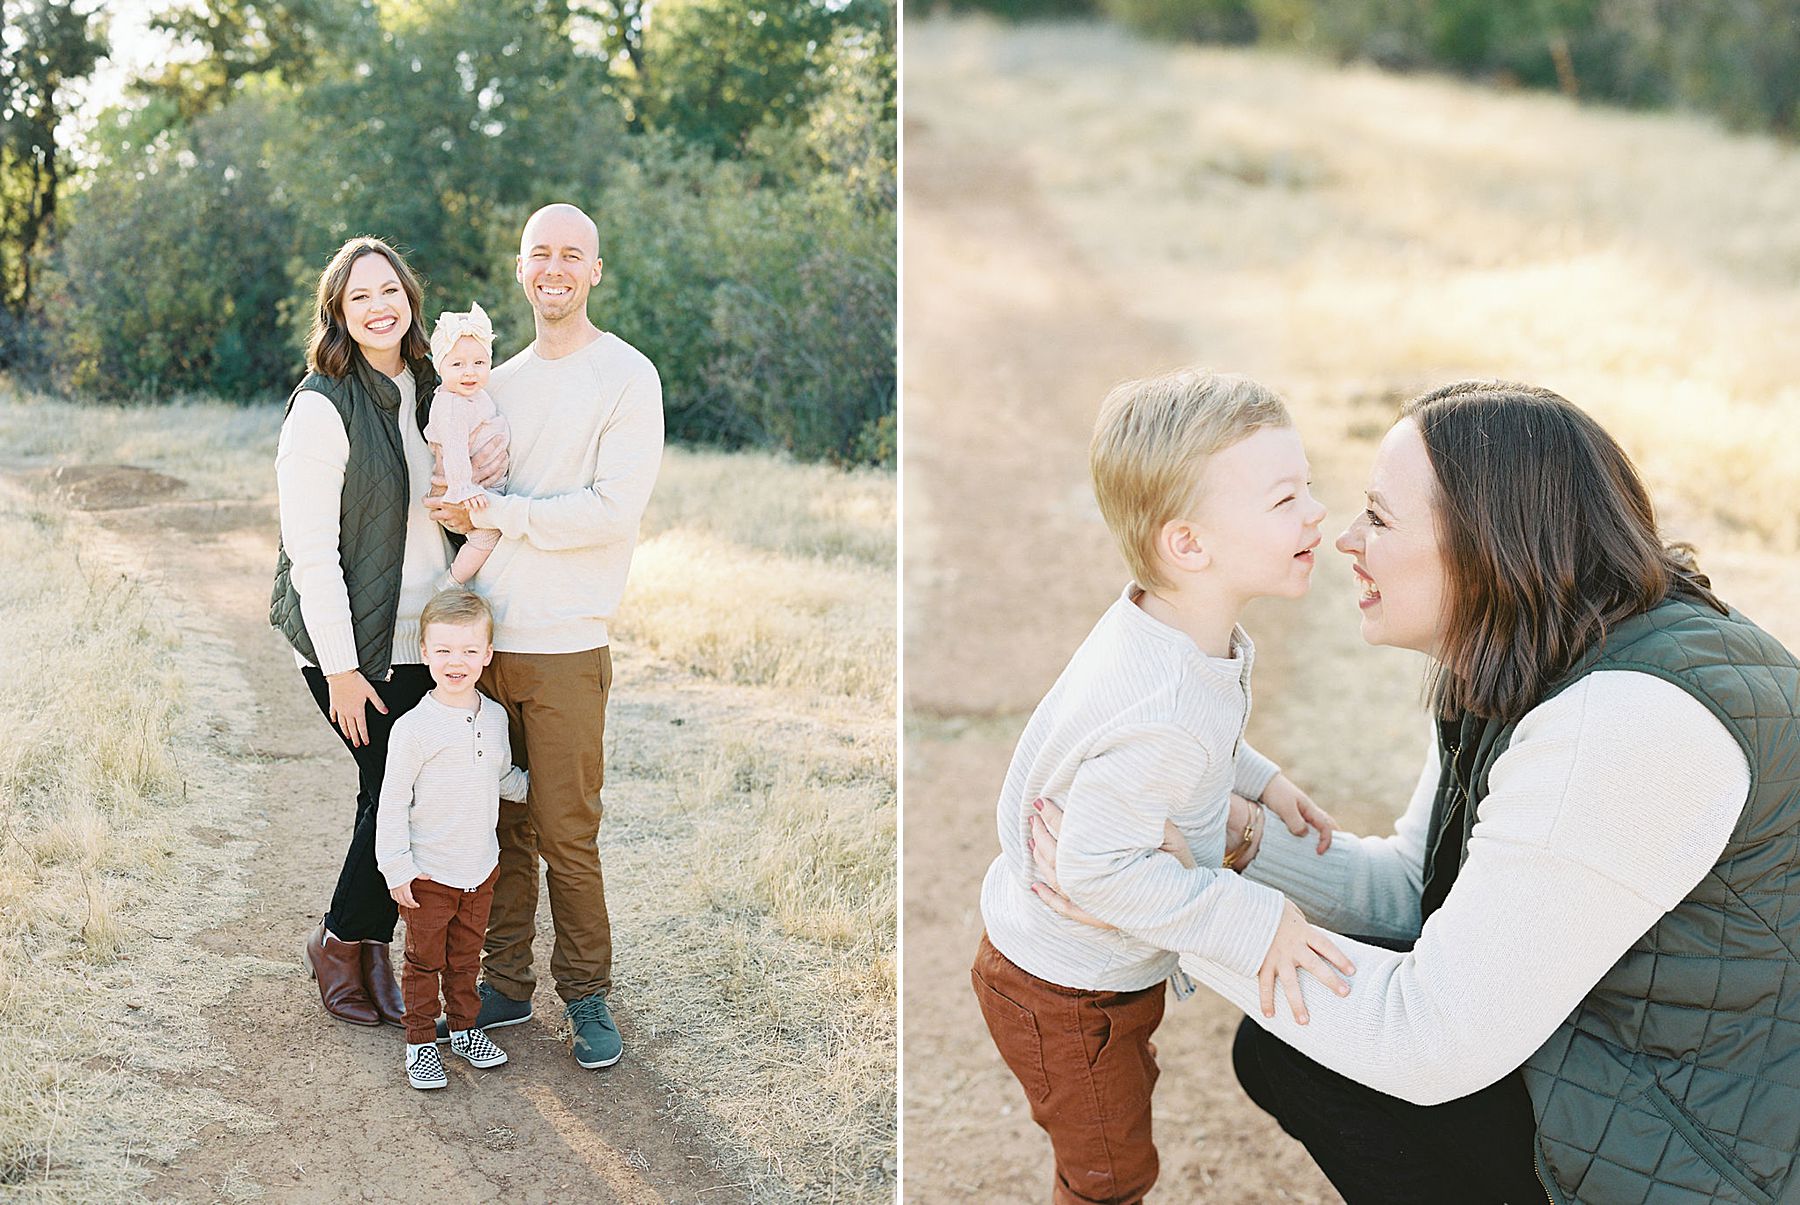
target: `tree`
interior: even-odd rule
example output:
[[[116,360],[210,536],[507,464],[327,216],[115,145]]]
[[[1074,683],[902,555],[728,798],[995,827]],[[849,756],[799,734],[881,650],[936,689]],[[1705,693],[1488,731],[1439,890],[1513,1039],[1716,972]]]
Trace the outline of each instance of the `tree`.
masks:
[[[821,90],[820,59],[840,25],[872,25],[880,19],[878,6],[859,3],[836,9],[811,0],[658,0],[644,29],[636,104],[645,127],[670,131],[723,157],[742,151],[751,132],[764,125],[783,126],[802,121]]]
[[[172,97],[184,122],[221,107],[244,80],[270,75],[296,84],[312,76],[322,49],[349,28],[351,12],[341,0],[192,0],[188,3],[155,16],[149,25],[201,50],[200,57],[170,62],[157,74],[138,81],[140,91]]]
[[[22,324],[32,307],[35,266],[54,229],[64,169],[57,142],[57,129],[68,109],[67,86],[87,76],[108,50],[104,34],[93,14],[79,10],[67,0],[0,0],[0,125],[0,311],[11,328]],[[0,364],[12,360],[6,340],[0,340]]]

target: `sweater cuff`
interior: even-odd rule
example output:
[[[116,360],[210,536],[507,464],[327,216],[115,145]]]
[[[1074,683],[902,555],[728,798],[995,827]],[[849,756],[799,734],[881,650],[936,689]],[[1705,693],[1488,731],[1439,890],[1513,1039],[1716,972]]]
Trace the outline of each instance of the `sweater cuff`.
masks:
[[[410,882],[419,876],[419,871],[410,851],[410,849],[380,864],[379,868],[390,890]]]
[[[329,631],[319,635],[308,631],[321,672],[328,676],[360,668],[360,662],[353,629],[348,625],[333,625]]]
[[[500,530],[503,536],[516,537],[520,535],[528,521],[530,499],[521,495],[510,495],[490,492],[488,505],[480,510],[470,512],[471,524],[476,527]]]
[[[1262,793],[1279,770],[1277,764],[1261,754],[1247,744],[1241,744],[1234,760],[1234,777],[1233,790],[1248,799],[1260,800]]]
[[[1287,884],[1302,884],[1317,878],[1320,856],[1317,851],[1317,834],[1311,831],[1296,837],[1281,823],[1270,816],[1265,821],[1263,837],[1255,857],[1244,872],[1246,876],[1280,891]]]

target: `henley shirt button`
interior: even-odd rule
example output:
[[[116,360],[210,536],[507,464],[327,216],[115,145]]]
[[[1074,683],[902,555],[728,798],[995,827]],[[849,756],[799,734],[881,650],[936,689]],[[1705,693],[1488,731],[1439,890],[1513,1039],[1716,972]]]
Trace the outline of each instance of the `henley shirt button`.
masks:
[[[477,752],[477,756],[479,757],[483,755],[483,751],[479,750]]]

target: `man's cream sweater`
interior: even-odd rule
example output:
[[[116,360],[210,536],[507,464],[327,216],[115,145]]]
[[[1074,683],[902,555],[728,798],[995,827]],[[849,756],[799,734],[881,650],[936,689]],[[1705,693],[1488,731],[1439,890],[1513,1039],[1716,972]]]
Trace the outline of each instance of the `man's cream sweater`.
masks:
[[[662,389],[656,369],[646,357],[613,334],[604,334],[583,348],[555,359],[544,359],[532,344],[493,371],[488,389],[511,428],[510,477],[504,493],[492,493],[489,505],[470,516],[475,526],[499,529],[503,538],[472,583],[495,611],[495,649],[508,652],[577,653],[609,644],[608,624],[622,596],[640,522],[660,465],[663,437]]]

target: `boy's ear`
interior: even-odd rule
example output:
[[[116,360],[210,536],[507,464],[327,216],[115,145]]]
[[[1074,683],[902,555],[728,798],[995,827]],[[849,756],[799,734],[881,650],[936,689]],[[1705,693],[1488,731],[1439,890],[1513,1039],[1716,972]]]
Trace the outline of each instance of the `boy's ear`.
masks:
[[[1165,523],[1158,536],[1157,551],[1175,571],[1189,573],[1202,571],[1211,565],[1210,553],[1203,542],[1200,533],[1190,520],[1176,518]]]

